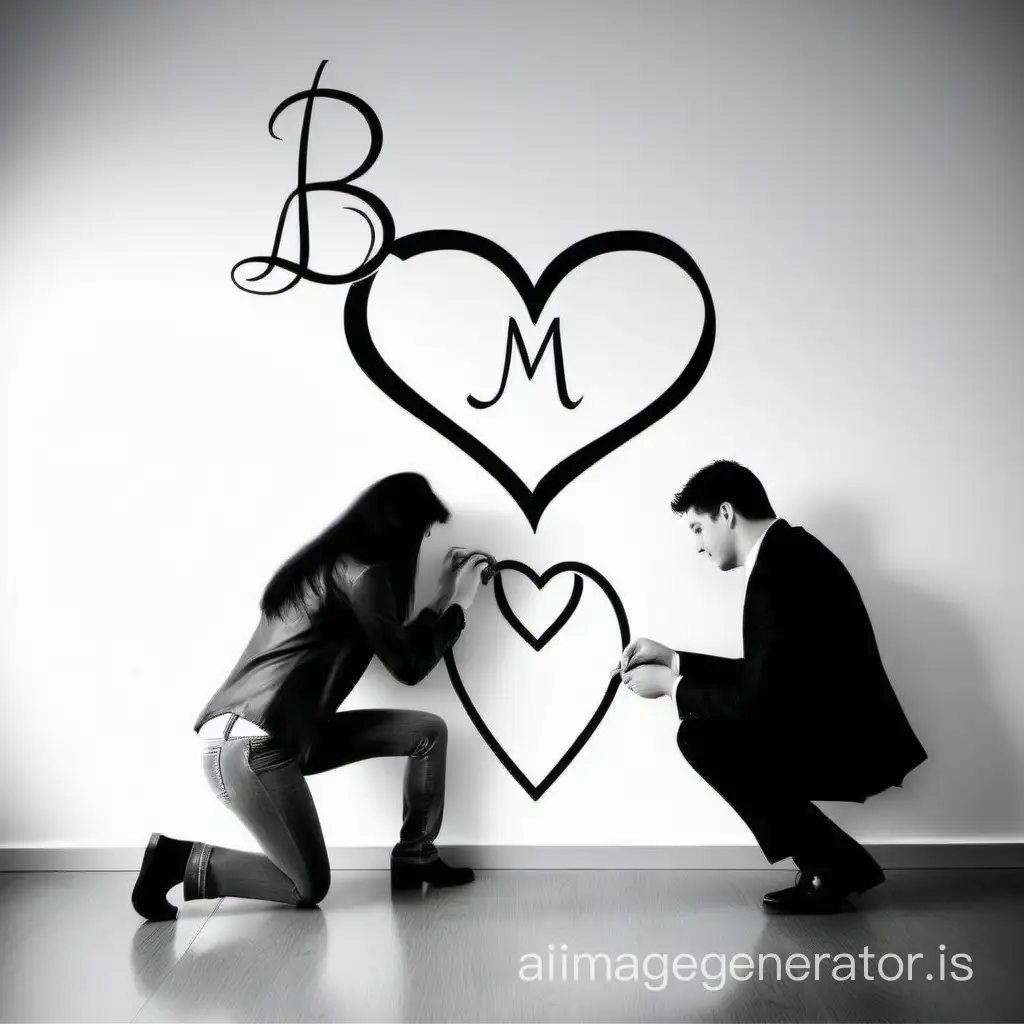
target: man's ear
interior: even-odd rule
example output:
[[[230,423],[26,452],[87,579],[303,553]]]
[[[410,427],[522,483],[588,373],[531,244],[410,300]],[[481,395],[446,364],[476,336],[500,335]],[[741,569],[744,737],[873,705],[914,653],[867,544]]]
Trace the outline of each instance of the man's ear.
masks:
[[[735,510],[730,502],[724,501],[720,504],[719,515],[724,518],[730,528],[734,528],[736,524]]]

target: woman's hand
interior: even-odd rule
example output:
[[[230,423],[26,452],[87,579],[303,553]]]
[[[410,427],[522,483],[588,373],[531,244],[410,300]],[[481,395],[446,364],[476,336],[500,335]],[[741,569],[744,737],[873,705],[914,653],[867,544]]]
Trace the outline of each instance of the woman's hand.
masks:
[[[467,552],[466,548],[452,547],[448,551],[443,560],[438,580],[436,597],[431,605],[439,614],[443,612],[451,602],[454,595],[457,574],[453,567],[455,561],[460,555],[464,557]]]
[[[452,603],[460,603],[465,611],[474,599],[481,580],[482,568],[492,559],[480,552],[474,552],[462,547],[451,547],[443,560],[438,583],[437,595],[431,606],[440,614]]]
[[[482,573],[491,560],[485,555],[473,554],[462,566],[457,572],[454,592],[451,603],[461,605],[464,611],[470,607],[474,600],[482,582]]]

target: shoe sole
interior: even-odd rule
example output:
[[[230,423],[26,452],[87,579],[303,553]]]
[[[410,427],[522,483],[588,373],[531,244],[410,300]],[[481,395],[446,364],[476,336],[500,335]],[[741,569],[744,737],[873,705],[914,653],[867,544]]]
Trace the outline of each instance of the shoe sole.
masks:
[[[397,877],[392,873],[391,882],[391,887],[392,891],[404,891],[417,889],[421,889],[424,880],[417,878]]]
[[[866,885],[864,888],[852,889],[833,903],[822,908],[811,908],[789,905],[782,901],[778,901],[762,898],[762,905],[764,909],[786,913],[834,913],[853,906],[849,900],[849,896],[863,893],[885,881],[884,875],[883,877]]]
[[[780,904],[763,903],[761,908],[770,914],[778,914],[827,915],[844,912],[855,909],[848,900],[844,899],[837,903],[824,906],[813,907],[801,906],[788,906]]]
[[[475,876],[461,881],[434,881],[423,877],[418,868],[411,868],[404,866],[397,867],[393,865],[391,869],[391,890],[398,891],[418,889],[425,883],[432,888],[446,888],[467,884],[475,880]]]

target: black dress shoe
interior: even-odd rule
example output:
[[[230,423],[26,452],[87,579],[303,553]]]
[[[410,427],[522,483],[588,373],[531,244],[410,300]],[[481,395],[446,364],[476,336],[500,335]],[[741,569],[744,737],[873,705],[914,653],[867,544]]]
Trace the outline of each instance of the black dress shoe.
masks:
[[[463,867],[450,867],[439,858],[423,864],[408,864],[391,860],[391,886],[393,890],[404,890],[418,888],[424,881],[436,887],[462,885],[473,881],[475,876],[472,869]]]
[[[132,904],[136,911],[147,920],[171,920],[176,918],[178,909],[166,900],[166,895],[170,888],[184,880],[186,864],[193,844],[189,841],[172,839],[159,833],[153,833],[144,855],[140,871],[132,893]]]
[[[762,901],[763,907],[768,910],[792,913],[835,913],[849,906],[848,898],[851,894],[865,891],[881,883],[885,877],[880,867],[872,861],[870,865],[855,871],[836,871],[817,873],[807,870],[799,870],[795,886],[765,894]]]

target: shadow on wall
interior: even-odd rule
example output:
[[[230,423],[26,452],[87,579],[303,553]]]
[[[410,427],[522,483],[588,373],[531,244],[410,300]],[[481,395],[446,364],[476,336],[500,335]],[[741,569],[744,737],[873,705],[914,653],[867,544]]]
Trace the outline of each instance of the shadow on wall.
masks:
[[[862,804],[821,801],[824,810],[863,842],[1004,836],[1020,818],[1019,765],[1011,732],[997,710],[981,648],[952,602],[890,577],[878,560],[866,517],[856,507],[831,503],[809,507],[804,517],[792,519],[823,541],[850,569],[867,606],[884,664],[900,703],[930,757],[907,776],[903,788],[892,788]],[[442,537],[433,538],[438,550],[423,549],[418,584],[432,588],[443,545],[457,544],[490,550],[498,557],[517,557],[502,538],[518,538],[507,517],[466,510],[455,515]],[[450,750],[449,799],[458,805],[461,820],[473,822],[485,817],[487,773],[458,771],[464,750]],[[399,706],[433,709],[458,729],[464,713],[450,685],[443,665],[439,665],[421,692],[401,690]],[[380,806],[394,806],[396,780],[393,774],[373,770],[369,783]],[[394,692],[392,679],[380,689]],[[480,743],[471,727],[471,743]]]
[[[916,838],[914,822],[929,822],[930,836],[920,838],[988,837],[1005,835],[1021,817],[1018,781],[1021,770],[1010,731],[997,709],[982,650],[952,602],[901,581],[894,581],[878,563],[875,545],[864,515],[856,508],[835,502],[809,508],[803,525],[843,560],[858,585],[872,622],[884,666],[910,722],[930,757],[908,775],[902,788],[892,788],[860,805],[845,803],[826,804],[828,812],[860,834],[860,822],[881,836]]]
[[[353,695],[381,697],[370,702],[377,706],[391,706],[427,710],[442,716],[449,726],[449,750],[446,789],[446,820],[452,820],[451,809],[457,805],[459,818],[471,822],[481,821],[492,798],[486,788],[486,773],[459,769],[466,760],[470,770],[477,757],[492,756],[469,721],[450,682],[443,660],[421,683],[409,688],[397,683],[375,658],[363,679],[358,683]],[[428,603],[433,597],[442,558],[450,545],[488,551],[500,558],[516,554],[509,551],[509,536],[522,537],[527,527],[510,532],[511,517],[481,510],[453,508],[451,520],[443,527],[436,527],[422,546],[416,581],[416,610]],[[399,773],[389,766],[378,765],[383,759],[373,759],[378,763],[367,772],[367,782],[373,805],[389,809],[401,803]],[[456,732],[466,735],[471,748],[467,751],[455,736]],[[466,636],[473,632],[473,608],[467,616]],[[437,844],[443,848],[448,840],[443,826]],[[347,700],[337,710],[349,710]]]

